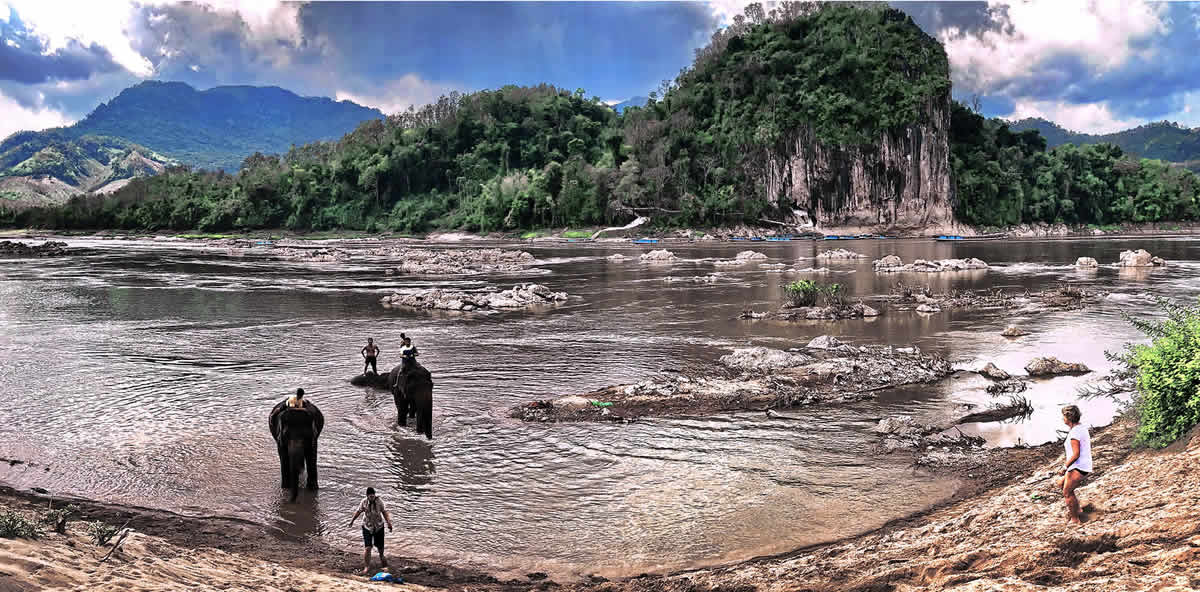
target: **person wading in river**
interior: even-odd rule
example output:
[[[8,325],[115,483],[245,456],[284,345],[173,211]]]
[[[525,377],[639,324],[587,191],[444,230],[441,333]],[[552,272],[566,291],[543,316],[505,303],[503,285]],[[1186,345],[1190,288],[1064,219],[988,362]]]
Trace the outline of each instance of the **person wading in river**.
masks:
[[[369,366],[374,373],[378,374],[376,363],[378,354],[382,351],[380,348],[373,343],[373,338],[368,338],[366,346],[362,348],[361,353],[364,359],[364,364],[363,375],[366,375],[368,366]]]
[[[1062,413],[1065,424],[1070,428],[1064,444],[1066,460],[1064,466],[1065,472],[1061,481],[1063,494],[1067,508],[1068,522],[1072,524],[1082,524],[1080,513],[1080,503],[1075,494],[1076,488],[1080,486],[1087,475],[1093,471],[1090,436],[1086,427],[1080,424],[1081,412],[1077,406],[1071,405],[1063,408]]]
[[[362,530],[363,539],[365,547],[363,574],[370,574],[370,562],[372,545],[378,549],[382,569],[387,569],[387,563],[384,553],[384,534],[383,530],[385,521],[389,532],[392,531],[392,522],[381,498],[378,497],[372,487],[367,487],[366,496],[350,521],[351,528],[359,515],[364,515]]]

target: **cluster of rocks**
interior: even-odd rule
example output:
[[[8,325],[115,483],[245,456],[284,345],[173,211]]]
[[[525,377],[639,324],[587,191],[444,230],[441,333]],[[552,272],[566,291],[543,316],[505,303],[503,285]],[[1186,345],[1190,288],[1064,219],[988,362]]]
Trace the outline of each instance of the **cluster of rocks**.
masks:
[[[888,417],[881,420],[873,430],[882,436],[877,451],[889,454],[896,451],[927,451],[937,448],[943,452],[958,451],[981,448],[986,441],[981,437],[965,434],[957,428],[947,428],[915,422],[911,417]]]
[[[681,276],[668,276],[663,279],[668,283],[715,283],[725,278],[726,277],[718,273],[713,273],[702,276],[689,276],[685,277]]]
[[[868,256],[845,249],[837,249],[824,251],[817,255],[818,259],[851,260],[865,258]]]
[[[606,258],[607,261],[616,262],[624,261],[629,258],[625,255],[619,253],[610,255]]]
[[[878,310],[862,302],[838,305],[806,307],[786,307],[777,312],[758,313],[751,311],[744,311],[739,315],[739,319],[759,319],[766,318],[789,321],[808,320],[834,320],[877,317],[881,314]]]
[[[62,256],[68,254],[67,243],[56,241],[47,241],[37,245],[31,245],[18,241],[0,240],[0,254],[7,255],[30,256],[46,257],[55,256]]]
[[[1159,257],[1155,257],[1143,249],[1139,249],[1135,251],[1127,250],[1120,253],[1118,267],[1147,267],[1166,266],[1166,261]]]
[[[345,262],[351,259],[350,252],[337,247],[327,248],[323,247],[318,248],[277,247],[270,251],[272,255],[278,258],[292,261],[325,263],[330,262]]]
[[[527,421],[629,421],[642,417],[696,416],[743,410],[761,411],[789,406],[856,401],[871,397],[874,392],[902,385],[940,380],[953,372],[951,365],[941,357],[923,353],[916,347],[898,348],[887,346],[851,346],[827,335],[813,340],[806,346],[785,351],[766,348],[739,349],[719,359],[720,368],[713,368],[703,376],[678,375],[626,385],[613,386],[577,396],[532,402],[512,409],[511,416]]]
[[[779,267],[768,268],[767,271],[774,273],[830,273],[830,269],[825,267],[817,268],[786,268],[786,264]],[[759,266],[768,267],[765,264]]]
[[[540,304],[552,304],[568,300],[568,294],[561,292],[554,292],[541,284],[523,283],[504,291],[490,292],[468,292],[434,289],[405,294],[396,293],[382,298],[380,302],[386,306],[403,306],[415,308],[469,312],[474,311],[487,311],[501,309],[518,309]]]
[[[499,249],[423,249],[403,247],[384,247],[364,251],[366,255],[387,257],[401,260],[395,271],[404,274],[427,275],[462,275],[488,273],[507,273],[524,271],[527,267],[535,262],[535,257],[526,251]]]
[[[661,263],[672,262],[678,259],[672,251],[664,249],[659,249],[645,253],[640,256],[640,260],[646,262],[652,262]]]
[[[1012,338],[1024,336],[1030,334],[1028,331],[1015,325],[1008,325],[1005,330],[1001,332],[1001,336]]]
[[[927,289],[915,289],[911,286],[898,285],[887,299],[896,310],[914,310],[925,313],[936,313],[946,309],[1020,309],[1024,312],[1031,313],[1052,309],[1063,310],[1081,309],[1087,305],[1099,302],[1105,294],[1089,291],[1074,285],[1064,284],[1055,288],[1033,293],[1017,293],[1000,290],[956,290],[942,294],[934,294]],[[1013,332],[1005,332],[1005,336],[1015,337],[1026,334],[1013,327]]]
[[[910,264],[904,264],[901,258],[895,255],[889,255],[872,263],[876,272],[910,272],[933,273],[985,269],[989,268],[987,263],[976,258],[960,259],[949,259],[930,261],[919,258]]]
[[[766,260],[768,257],[764,254],[754,251],[746,250],[738,253],[734,259],[726,260],[718,260],[714,262],[715,265],[726,266],[747,264],[755,261]]]
[[[1099,264],[1097,260],[1091,257],[1079,257],[1075,262],[1076,267],[1085,269],[1090,268],[1098,268]]]

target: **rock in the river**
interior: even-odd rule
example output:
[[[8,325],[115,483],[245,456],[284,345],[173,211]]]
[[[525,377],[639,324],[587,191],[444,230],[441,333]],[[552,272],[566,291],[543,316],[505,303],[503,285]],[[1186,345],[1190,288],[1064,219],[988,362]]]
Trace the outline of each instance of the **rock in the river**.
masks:
[[[642,261],[655,262],[670,262],[677,259],[676,255],[671,251],[663,249],[649,251],[641,255],[640,258]]]
[[[812,349],[837,349],[843,347],[845,344],[832,336],[824,335],[813,339],[808,343],[806,347]]]
[[[1002,336],[1007,337],[1017,337],[1024,336],[1029,334],[1029,332],[1025,330],[1014,325],[1009,325],[1001,334]]]
[[[1089,257],[1079,257],[1076,262],[1075,265],[1080,268],[1097,268],[1099,264],[1097,260],[1093,258]]]
[[[302,248],[285,246],[272,249],[271,254],[279,258],[294,261],[327,263],[348,261],[351,257],[349,252],[340,248]]]
[[[1161,266],[1166,264],[1165,260],[1158,257],[1154,257],[1148,252],[1143,249],[1139,249],[1135,251],[1124,251],[1120,253],[1120,259],[1117,266],[1124,267],[1148,267]]]
[[[368,251],[364,254],[393,258],[401,261],[397,269],[400,273],[420,275],[458,275],[488,273],[505,273],[523,271],[536,260],[532,255],[526,251],[497,249],[436,249],[383,247]]]
[[[981,369],[979,373],[987,378],[998,381],[1008,380],[1012,377],[1005,371],[999,368],[992,363],[989,362],[986,366]]]
[[[1053,376],[1069,374],[1082,374],[1092,372],[1087,366],[1079,363],[1069,363],[1063,362],[1054,357],[1039,357],[1029,362],[1025,368],[1026,372],[1031,376]]]
[[[850,260],[862,258],[866,258],[866,255],[861,254],[845,249],[839,249],[827,250],[817,255],[817,259],[837,259]],[[899,262],[899,258],[897,257],[897,261]]]
[[[941,308],[934,304],[920,304],[916,309],[917,312],[926,313],[941,313]]]
[[[933,261],[918,259],[912,263],[905,265],[900,258],[894,255],[890,255],[873,263],[876,272],[907,272],[938,273],[942,272],[987,269],[989,264],[976,258],[960,259],[948,259]]]
[[[733,353],[723,356],[718,360],[725,366],[740,370],[771,370],[799,366],[811,362],[813,358],[803,354],[762,347],[736,348]]]
[[[608,261],[617,262],[626,260],[627,258],[625,255],[618,253],[609,256],[606,258]]]
[[[718,260],[713,263],[717,265],[739,265],[748,263],[759,260],[766,260],[768,257],[764,254],[753,251],[747,250],[738,253],[734,259],[730,260]]]
[[[55,241],[47,241],[38,245],[31,245],[18,241],[13,241],[5,240],[0,242],[0,254],[8,255],[29,256],[60,256],[68,254],[67,243]]]
[[[476,310],[509,309],[522,308],[538,304],[550,304],[564,301],[568,299],[567,293],[553,292],[548,288],[539,284],[519,284],[505,291],[486,293],[473,293],[436,289],[407,294],[396,293],[382,298],[381,303],[390,306],[405,306],[419,308],[470,312]]]

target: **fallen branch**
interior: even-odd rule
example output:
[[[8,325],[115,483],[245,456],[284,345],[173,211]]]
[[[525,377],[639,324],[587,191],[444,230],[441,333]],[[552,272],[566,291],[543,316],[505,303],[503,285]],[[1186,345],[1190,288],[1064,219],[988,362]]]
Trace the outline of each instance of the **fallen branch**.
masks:
[[[118,549],[132,529],[126,529],[126,527],[133,518],[129,518],[121,527],[122,532],[113,546],[113,547],[100,561],[100,564],[108,560]]]

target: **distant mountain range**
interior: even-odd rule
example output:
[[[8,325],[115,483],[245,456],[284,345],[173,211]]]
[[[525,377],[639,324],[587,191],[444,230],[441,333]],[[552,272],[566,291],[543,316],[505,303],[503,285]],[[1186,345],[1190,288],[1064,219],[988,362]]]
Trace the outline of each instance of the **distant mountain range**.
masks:
[[[649,100],[648,97],[640,96],[635,96],[625,101],[612,105],[613,109],[620,113],[625,109],[631,107],[641,107],[646,105]]]
[[[184,83],[148,81],[129,88],[72,126],[35,132],[19,132],[0,142],[0,207],[7,202],[45,203],[59,201],[72,194],[101,190],[113,182],[161,170],[168,164],[182,164],[213,170],[236,171],[246,157],[254,153],[284,153],[292,146],[319,140],[336,140],[356,128],[362,121],[385,117],[381,111],[346,101],[300,96],[279,87],[225,86],[199,91]]]
[[[1050,148],[1069,143],[1077,145],[1108,143],[1117,145],[1125,152],[1141,157],[1179,163],[1200,172],[1200,128],[1187,128],[1171,122],[1156,122],[1109,134],[1097,135],[1073,132],[1045,119],[1029,118],[1009,123],[1010,129],[1015,131],[1036,130],[1045,138]]]

